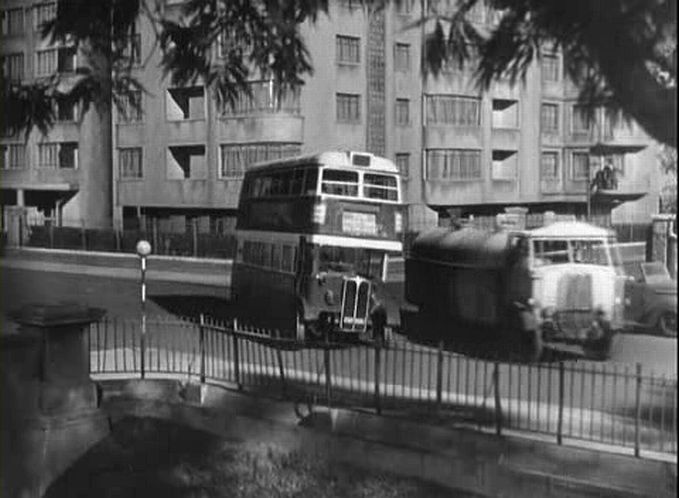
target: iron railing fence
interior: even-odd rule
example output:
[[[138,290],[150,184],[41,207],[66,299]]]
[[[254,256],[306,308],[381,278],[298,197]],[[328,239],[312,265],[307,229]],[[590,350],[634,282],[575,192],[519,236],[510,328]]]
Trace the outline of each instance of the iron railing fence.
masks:
[[[278,332],[250,328],[233,323],[221,323],[202,317],[200,321],[155,318],[147,320],[145,340],[142,345],[139,323],[127,320],[105,320],[92,326],[90,332],[91,371],[94,375],[112,373],[139,376],[166,374],[199,380],[225,383],[240,390],[253,391],[302,403],[335,406],[369,408],[382,412],[421,417],[434,414],[438,423],[473,426],[493,430],[499,434],[506,430],[533,432],[551,436],[560,444],[566,439],[582,440],[629,448],[638,456],[643,451],[677,454],[677,378],[642,371],[641,365],[564,361],[552,363],[526,364],[468,357],[446,350],[442,344],[433,347],[401,341],[352,343],[328,341],[310,344],[282,338]]]
[[[95,229],[80,227],[60,227],[50,223],[42,225],[29,225],[25,245],[29,247],[90,251],[136,253],[136,243],[143,238],[152,244],[154,254],[159,255],[230,259],[234,257],[236,252],[236,239],[234,233],[202,233],[195,227],[185,232],[166,232],[155,230],[125,229]]]

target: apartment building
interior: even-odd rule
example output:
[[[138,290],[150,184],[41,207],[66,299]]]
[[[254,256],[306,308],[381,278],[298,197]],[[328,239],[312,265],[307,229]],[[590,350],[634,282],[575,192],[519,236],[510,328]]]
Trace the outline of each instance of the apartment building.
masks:
[[[8,206],[26,207],[30,215],[52,216],[95,227],[110,226],[112,213],[111,151],[99,137],[111,131],[110,119],[102,119],[102,115],[94,110],[85,113],[81,121],[78,106],[63,106],[56,110],[56,124],[46,135],[34,130],[27,138],[23,133],[12,132],[0,138],[2,153],[0,189],[3,213]],[[39,26],[56,14],[56,3],[19,0],[4,0],[1,11],[1,35],[0,50],[4,75],[12,81],[34,81],[60,74],[67,85],[74,78],[80,56],[72,46],[50,44],[41,38]]]
[[[529,71],[525,81],[513,86],[502,79],[483,93],[473,85],[471,67],[447,66],[437,78],[420,72],[423,30],[412,26],[422,15],[420,0],[368,14],[355,0],[337,0],[330,5],[330,16],[303,28],[315,71],[302,86],[283,95],[265,73],[250,82],[253,98],[241,98],[235,107],[221,107],[201,82],[189,87],[173,88],[158,69],[159,54],[151,27],[140,18],[137,33],[129,43],[138,65],[135,72],[147,91],[129,98],[140,101],[142,112],[136,112],[131,101],[124,112],[113,111],[113,151],[97,147],[96,133],[106,133],[105,122],[59,122],[47,137],[3,137],[2,204],[33,206],[45,212],[60,213],[64,221],[79,218],[89,224],[93,207],[106,202],[105,190],[109,188],[111,216],[116,225],[153,224],[162,229],[182,230],[193,222],[203,231],[233,228],[243,171],[256,161],[328,149],[359,149],[390,157],[397,163],[405,179],[409,229],[418,230],[452,217],[502,212],[508,206],[524,206],[535,213],[549,209],[564,213],[609,213],[627,220],[644,220],[657,208],[656,149],[635,124],[617,123],[603,110],[591,121],[577,104],[577,90],[564,76],[561,55],[547,52]],[[53,9],[53,3],[7,0],[3,6],[3,69],[19,78],[32,78],[55,71],[67,71],[78,62],[67,47],[43,47],[33,27]],[[616,170],[616,181],[592,193],[588,186],[605,164]],[[495,23],[495,15],[482,7],[470,14],[477,23]],[[166,0],[167,14],[179,15],[179,0]],[[212,49],[215,62],[221,59],[220,43]]]

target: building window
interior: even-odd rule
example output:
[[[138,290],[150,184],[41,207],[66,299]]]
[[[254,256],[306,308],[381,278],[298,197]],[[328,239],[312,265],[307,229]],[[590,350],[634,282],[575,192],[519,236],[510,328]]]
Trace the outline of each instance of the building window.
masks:
[[[461,126],[476,127],[480,126],[480,115],[481,99],[474,97],[470,97],[450,95],[429,95],[425,98],[427,103],[426,110],[427,114],[426,119],[427,124],[441,124]]]
[[[516,150],[492,150],[492,165],[491,178],[494,180],[507,181],[511,181],[515,180],[517,176],[518,154]]]
[[[187,145],[183,146],[172,146],[168,147],[167,162],[167,178],[171,180],[183,180],[187,179],[194,180],[203,180],[208,178],[207,170],[206,151],[205,145]]]
[[[577,105],[572,106],[572,132],[576,133],[589,132],[592,127],[592,120],[590,114],[585,106]]]
[[[24,11],[22,7],[18,8],[8,9],[2,11],[2,17],[1,32],[3,36],[10,36],[22,34],[24,33]]]
[[[142,148],[134,147],[136,148],[119,148],[119,175],[121,179],[138,179],[143,177],[142,162]]]
[[[20,82],[24,77],[24,53],[15,53],[13,54],[7,54],[2,56],[2,68],[4,77],[13,82]]]
[[[47,142],[38,144],[38,167],[48,169],[77,169],[78,165],[78,142]]]
[[[74,102],[69,102],[63,101],[57,103],[56,110],[56,117],[58,122],[73,122],[77,120],[77,104]]]
[[[56,49],[49,49],[47,50],[41,50],[36,53],[36,65],[35,72],[36,76],[49,76],[55,74],[57,67],[57,53]]]
[[[517,100],[497,99],[492,99],[492,127],[497,129],[508,128],[514,129],[518,127],[519,123],[519,106]]]
[[[548,53],[546,54],[542,54],[541,59],[541,63],[542,81],[547,82],[556,82],[560,81],[560,60],[558,54],[552,54]]]
[[[551,180],[558,180],[560,176],[559,160],[559,156],[558,152],[552,151],[547,152],[542,152],[541,156],[540,169],[540,175],[542,179]]]
[[[50,21],[56,17],[57,11],[57,6],[56,2],[52,2],[48,3],[45,3],[34,5],[33,9],[34,17],[34,26],[36,30],[40,30],[45,22]]]
[[[411,64],[410,57],[410,45],[403,43],[395,43],[394,60],[394,66],[396,71],[402,72],[406,72],[410,71]]]
[[[205,109],[204,88],[201,86],[191,86],[193,87],[171,88],[167,90],[166,107],[166,113],[167,119],[171,121],[192,120],[200,120],[205,119]]]
[[[50,76],[56,73],[70,73],[75,72],[77,65],[77,55],[75,47],[60,47],[36,51],[36,76]]]
[[[220,178],[241,178],[248,167],[256,163],[266,161],[280,159],[295,156],[301,154],[301,146],[297,143],[252,143],[250,144],[224,144],[220,145],[220,163],[219,174]]]
[[[541,130],[543,134],[558,134],[559,130],[559,108],[558,104],[544,103],[541,106]]]
[[[468,149],[430,149],[426,151],[427,165],[426,166],[427,180],[449,180],[454,181],[477,180],[481,179],[482,175],[481,170],[481,151]]]
[[[360,38],[356,37],[338,35],[336,38],[336,59],[338,63],[345,64],[356,64],[360,62]]]
[[[300,110],[300,87],[296,86],[284,90],[280,85],[273,80],[267,80],[263,81],[252,81],[247,83],[250,91],[250,95],[244,94],[240,95],[233,104],[225,103],[221,109],[222,116],[243,115],[258,113],[282,113],[299,114]]]
[[[359,123],[361,118],[360,107],[360,95],[354,94],[338,93],[336,96],[336,113],[337,121],[343,123]]]
[[[26,165],[25,161],[26,157],[26,148],[25,144],[1,144],[0,146],[2,150],[2,164],[1,166],[3,170],[19,169],[23,169]]]
[[[395,157],[395,163],[398,169],[399,173],[404,179],[408,179],[410,175],[410,159],[411,153],[397,153]]]
[[[141,35],[137,33],[130,35],[124,48],[122,54],[131,64],[136,65],[141,64]]]
[[[571,158],[572,156],[572,165],[571,176],[573,180],[589,180],[589,156],[588,152],[573,152]]]
[[[410,125],[410,100],[401,98],[396,100],[395,116],[396,126],[406,126]]]
[[[142,99],[142,91],[133,91],[128,94],[119,96],[117,103],[117,123],[126,123],[141,122],[143,118]]]

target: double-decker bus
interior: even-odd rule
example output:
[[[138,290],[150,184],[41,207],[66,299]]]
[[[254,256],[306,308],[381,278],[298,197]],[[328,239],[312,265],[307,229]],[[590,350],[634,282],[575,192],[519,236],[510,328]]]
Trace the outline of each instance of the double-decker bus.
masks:
[[[398,305],[391,303],[382,291],[390,255],[401,255],[403,222],[401,180],[394,162],[368,153],[349,152],[328,152],[261,163],[249,168],[242,184],[237,225],[238,247],[232,274],[232,292],[240,313],[250,322],[301,339],[321,336],[330,332],[368,334],[399,323]]]

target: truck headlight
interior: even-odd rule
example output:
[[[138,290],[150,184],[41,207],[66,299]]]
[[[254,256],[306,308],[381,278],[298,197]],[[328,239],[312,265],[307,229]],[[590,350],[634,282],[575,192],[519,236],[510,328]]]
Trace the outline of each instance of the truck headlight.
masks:
[[[327,305],[332,306],[335,304],[335,295],[333,291],[331,290],[327,290],[324,295],[324,299]]]

